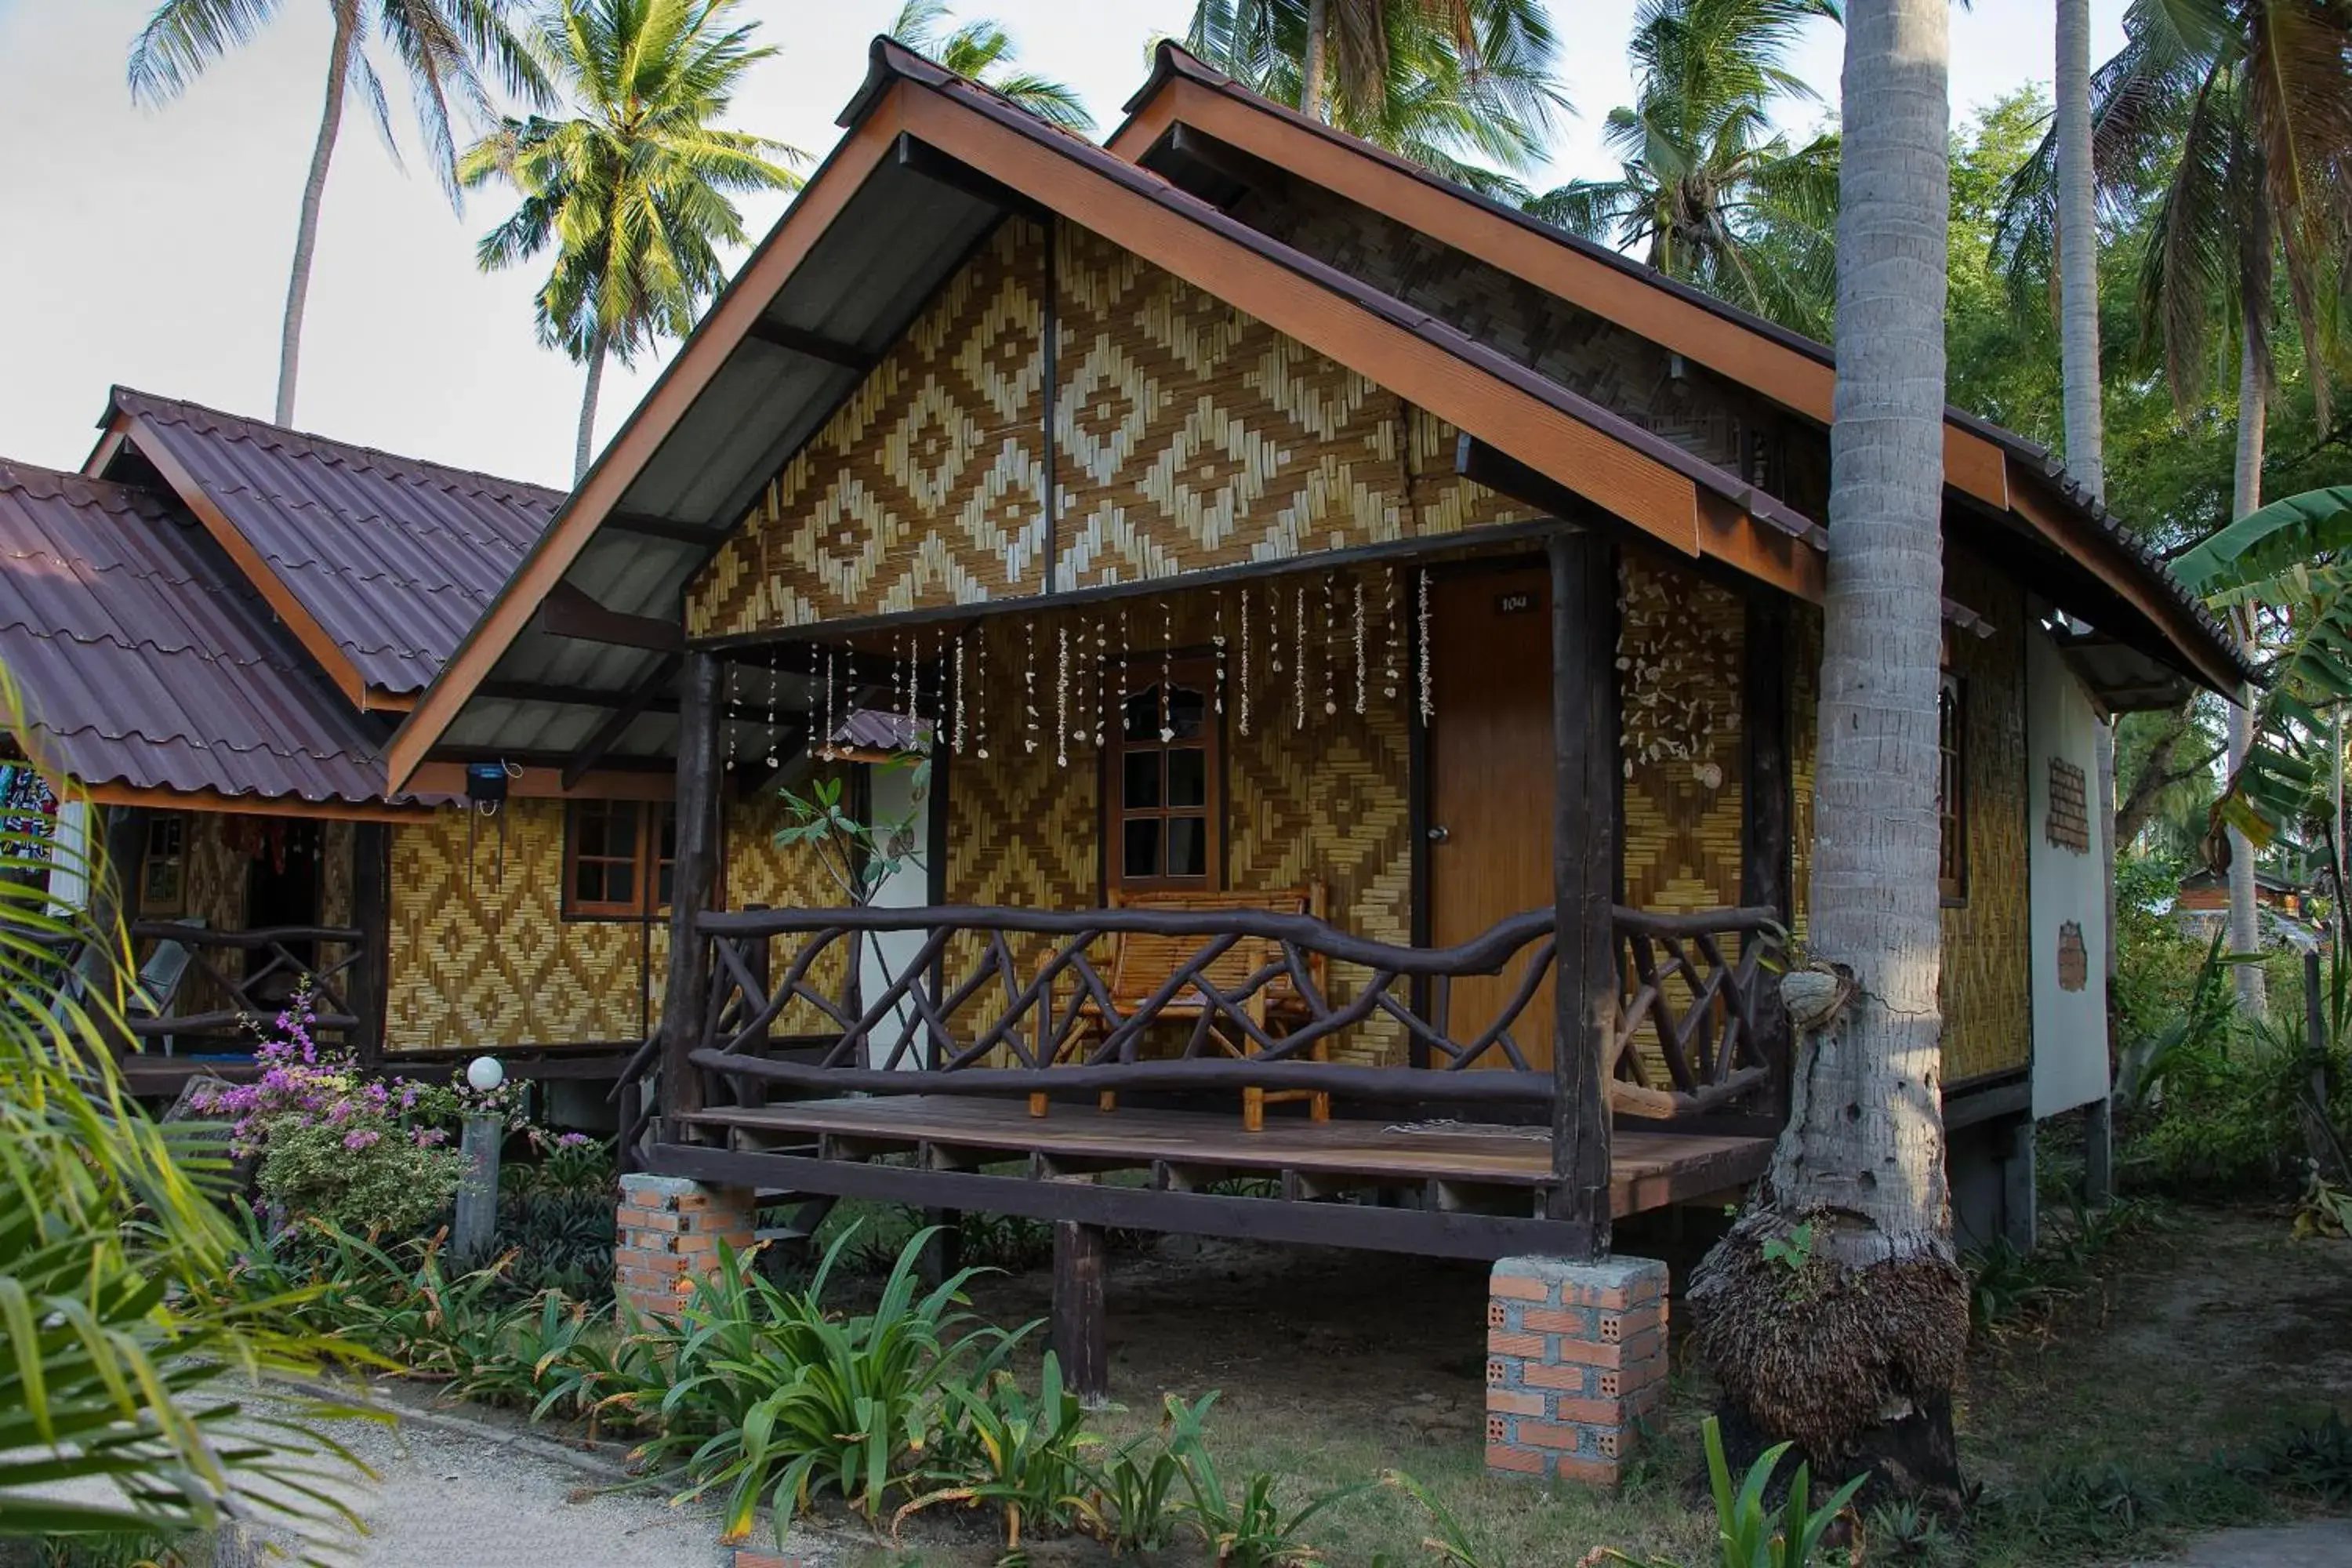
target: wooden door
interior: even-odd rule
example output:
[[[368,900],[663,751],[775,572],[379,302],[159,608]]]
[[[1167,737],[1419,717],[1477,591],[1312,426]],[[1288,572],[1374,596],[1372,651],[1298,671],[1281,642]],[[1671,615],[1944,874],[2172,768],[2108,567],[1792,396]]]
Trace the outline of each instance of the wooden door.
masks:
[[[1445,574],[1432,584],[1433,715],[1429,742],[1430,924],[1433,943],[1444,947],[1470,940],[1507,916],[1552,904],[1553,740],[1549,572],[1540,566]],[[1507,1002],[1519,982],[1524,961],[1517,961],[1499,976],[1455,979],[1451,987],[1450,1035],[1459,1042],[1475,1037]],[[1548,1069],[1552,1062],[1553,984],[1549,978],[1510,1030],[1531,1069]],[[1498,1046],[1480,1060],[1487,1068],[1510,1065]]]

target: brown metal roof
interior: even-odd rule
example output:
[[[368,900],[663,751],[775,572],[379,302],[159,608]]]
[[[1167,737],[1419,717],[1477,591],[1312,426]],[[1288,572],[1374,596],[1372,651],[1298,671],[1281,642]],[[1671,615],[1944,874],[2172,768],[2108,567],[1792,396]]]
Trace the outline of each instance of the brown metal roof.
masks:
[[[163,494],[0,459],[0,663],[12,674],[27,711],[27,751],[87,784],[360,804],[383,798],[379,729],[351,708],[274,621],[268,606],[192,517]]]
[[[366,689],[402,696],[420,691],[450,657],[554,515],[564,497],[561,491],[382,452],[120,386],[112,392],[106,423],[128,422],[130,443],[175,485],[181,474],[202,492],[180,497],[192,509],[215,508],[338,650]]]

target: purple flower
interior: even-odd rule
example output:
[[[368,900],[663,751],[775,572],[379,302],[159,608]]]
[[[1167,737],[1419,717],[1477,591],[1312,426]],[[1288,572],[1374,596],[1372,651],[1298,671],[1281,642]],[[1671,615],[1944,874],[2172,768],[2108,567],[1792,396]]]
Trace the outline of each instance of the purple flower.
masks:
[[[574,1131],[568,1131],[559,1135],[555,1141],[555,1146],[560,1149],[576,1148],[591,1144],[595,1141],[587,1134]]]
[[[379,1141],[381,1133],[373,1129],[360,1128],[352,1131],[345,1135],[343,1144],[348,1150],[360,1151],[370,1147]]]
[[[432,1148],[446,1143],[447,1137],[446,1131],[439,1129],[418,1129],[413,1135],[414,1141],[419,1148]]]

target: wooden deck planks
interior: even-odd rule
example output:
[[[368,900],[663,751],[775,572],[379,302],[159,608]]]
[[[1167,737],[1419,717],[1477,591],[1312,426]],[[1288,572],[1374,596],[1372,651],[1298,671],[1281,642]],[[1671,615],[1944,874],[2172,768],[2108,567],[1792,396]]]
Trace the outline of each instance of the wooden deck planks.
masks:
[[[816,1100],[710,1110],[688,1119],[747,1150],[815,1140],[841,1158],[931,1148],[954,1151],[961,1159],[1040,1157],[1047,1160],[1322,1177],[1347,1176],[1490,1188],[1536,1188],[1551,1177],[1550,1146],[1539,1130],[1402,1131],[1385,1121],[1269,1118],[1264,1132],[1245,1133],[1236,1114],[1126,1108],[1107,1113],[1084,1105],[1057,1105],[1046,1118],[1032,1118],[1023,1103],[966,1097],[907,1096]],[[1743,1184],[1762,1173],[1770,1153],[1769,1139],[1620,1131],[1612,1147],[1612,1211],[1617,1218]]]

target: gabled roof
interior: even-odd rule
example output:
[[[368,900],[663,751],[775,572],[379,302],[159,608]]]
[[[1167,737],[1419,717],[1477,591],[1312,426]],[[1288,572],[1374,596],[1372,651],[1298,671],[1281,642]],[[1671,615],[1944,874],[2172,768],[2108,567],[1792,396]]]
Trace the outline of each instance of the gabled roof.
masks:
[[[139,459],[201,521],[355,706],[404,709],[450,657],[556,512],[562,492],[384,452],[120,386],[113,389],[89,472],[145,479]]]
[[[1125,106],[1129,117],[1107,143],[1114,153],[1175,176],[1186,129],[1370,209],[1650,340],[1822,426],[1831,421],[1834,368],[1831,347],[1738,309],[1599,244],[1569,234],[1256,93],[1170,41],[1156,48],[1152,74]],[[2137,625],[2107,627],[2153,652],[2160,645],[2173,664],[2226,694],[2256,673],[2221,623],[2172,577],[2156,552],[2090,496],[2042,447],[1964,410],[1946,410],[1946,484],[1981,506],[2021,520],[2051,552],[2097,575]]]
[[[576,767],[607,755],[651,754],[667,744],[672,727],[628,698],[644,696],[674,647],[683,586],[775,472],[807,440],[961,260],[969,247],[1010,211],[1057,212],[1431,412],[1568,504],[1610,514],[1691,555],[1709,554],[1793,593],[1819,593],[1818,527],[1743,481],[1420,311],[1296,250],[1087,141],[1053,128],[996,94],[878,37],[866,79],[842,119],[849,132],[714,307],[573,495],[503,595],[394,739],[391,777],[402,782],[438,746],[573,749]],[[614,713],[497,698],[489,686],[603,690]]]
[[[383,795],[380,731],[342,699],[275,624],[270,609],[185,510],[152,491],[0,459],[0,657],[27,710],[26,751],[107,797],[114,791],[163,791],[203,796],[365,805]]]

